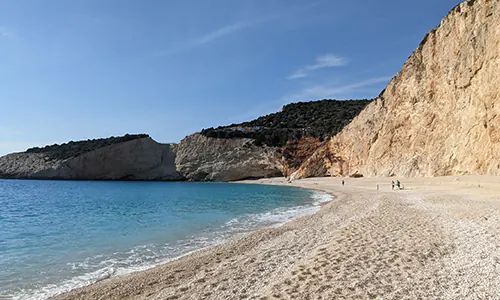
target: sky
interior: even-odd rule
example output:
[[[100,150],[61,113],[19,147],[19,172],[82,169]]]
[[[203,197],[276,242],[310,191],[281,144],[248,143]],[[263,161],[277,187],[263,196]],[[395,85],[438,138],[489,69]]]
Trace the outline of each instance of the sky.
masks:
[[[459,0],[361,0],[357,1],[333,0],[134,0],[0,0],[0,155],[25,150],[30,147],[64,142],[145,132],[160,143],[178,142],[187,135],[205,128],[246,121],[280,110],[283,105],[294,102],[327,99],[360,99],[376,97],[397,73],[428,31],[436,27]]]

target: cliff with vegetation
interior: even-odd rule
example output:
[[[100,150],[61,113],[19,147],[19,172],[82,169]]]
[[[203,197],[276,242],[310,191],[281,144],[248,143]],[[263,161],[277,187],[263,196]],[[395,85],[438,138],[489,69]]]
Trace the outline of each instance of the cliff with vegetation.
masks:
[[[146,135],[128,135],[123,137],[73,142],[61,145],[54,145],[41,148],[32,148],[22,153],[15,153],[0,157],[0,178],[47,179],[92,180],[178,180],[183,178],[176,170],[174,153],[171,145],[159,144]]]
[[[30,148],[26,152],[11,154],[0,158],[0,178],[62,179],[123,180],[180,180],[203,181],[231,181],[250,178],[272,177],[287,175],[298,168],[327,138],[337,133],[357,115],[369,102],[368,100],[346,101],[323,100],[314,102],[298,103],[287,105],[279,112],[265,116],[249,122],[222,127],[207,129],[187,137],[177,145],[165,145],[155,142],[146,134],[65,143],[61,145],[52,145],[41,148]]]
[[[401,71],[393,79],[383,93],[338,134],[318,150],[293,174],[291,178],[332,175],[383,176],[432,176],[470,174],[483,174],[500,175],[500,6],[498,0],[478,0],[464,2],[455,7],[436,29],[431,31],[408,60]]]
[[[43,154],[47,161],[54,160],[63,160],[75,157],[88,152],[101,148],[112,145],[149,137],[147,134],[135,134],[133,135],[128,134],[118,137],[113,137],[97,139],[78,141],[76,142],[72,141],[60,145],[56,144],[43,147],[35,147],[27,149],[25,153],[36,153]]]
[[[293,103],[283,107],[281,111],[258,118],[248,122],[215,128],[204,129],[199,133],[187,137],[177,146],[176,163],[179,172],[188,180],[207,181],[230,181],[251,178],[270,177],[288,175],[299,167],[325,140],[339,132],[346,125],[371,101],[367,100],[349,100],[345,101],[327,100]]]
[[[200,134],[212,138],[231,139],[246,138],[254,140],[257,146],[264,144],[273,147],[282,147],[286,145],[288,141],[299,140],[303,138],[312,137],[323,139],[333,136],[339,132],[357,115],[362,111],[371,100],[326,100],[293,103],[283,106],[281,111],[264,116],[251,121],[214,128],[203,129]]]

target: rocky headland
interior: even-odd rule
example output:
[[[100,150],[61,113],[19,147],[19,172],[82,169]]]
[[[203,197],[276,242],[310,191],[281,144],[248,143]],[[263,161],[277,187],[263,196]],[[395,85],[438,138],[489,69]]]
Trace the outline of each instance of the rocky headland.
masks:
[[[158,143],[149,137],[141,137],[127,141],[115,143],[87,151],[83,150],[73,156],[68,157],[67,153],[56,154],[52,151],[42,149],[35,151],[9,154],[0,158],[0,177],[5,178],[28,179],[56,179],[79,180],[179,180],[183,177],[177,172],[174,160],[175,158],[172,145]],[[52,148],[60,150],[61,146]]]

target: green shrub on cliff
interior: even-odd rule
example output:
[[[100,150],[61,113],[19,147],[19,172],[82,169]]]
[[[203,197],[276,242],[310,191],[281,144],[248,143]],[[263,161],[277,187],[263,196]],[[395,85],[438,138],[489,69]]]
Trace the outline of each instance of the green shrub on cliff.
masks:
[[[281,111],[261,117],[252,121],[215,128],[202,129],[201,134],[212,138],[222,138],[226,139],[235,138],[247,138],[254,139],[256,145],[283,146],[290,140],[297,140],[303,137],[311,137],[322,138],[332,136],[341,131],[371,100],[349,100],[345,101],[329,100],[323,100],[311,102],[301,102],[285,105]]]
[[[107,146],[111,145],[125,142],[137,139],[149,137],[149,135],[145,134],[135,134],[131,135],[127,134],[119,137],[113,137],[80,141],[75,142],[73,141],[60,145],[56,144],[43,147],[42,148],[38,147],[31,148],[26,151],[28,153],[43,153],[47,156],[49,160],[61,160],[77,156],[82,154],[88,152]]]

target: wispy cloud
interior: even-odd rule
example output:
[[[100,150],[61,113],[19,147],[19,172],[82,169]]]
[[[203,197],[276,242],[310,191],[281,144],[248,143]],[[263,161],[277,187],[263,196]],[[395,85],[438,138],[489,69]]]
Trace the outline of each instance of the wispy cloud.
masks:
[[[193,39],[188,43],[188,48],[200,46],[211,42],[215,40],[223,37],[237,32],[243,30],[247,28],[266,21],[265,19],[258,19],[250,21],[242,22],[238,22],[218,29],[214,31]]]
[[[300,68],[287,78],[289,79],[297,79],[307,77],[311,71],[324,68],[338,67],[347,65],[349,61],[345,58],[331,53],[329,54],[325,54],[317,57],[315,63],[311,65],[307,65]]]
[[[374,85],[380,83],[388,82],[393,76],[383,76],[369,79],[362,81],[339,86],[321,85],[317,85],[308,87],[297,93],[286,96],[281,99],[285,103],[300,101],[305,101],[322,99],[329,98],[340,98],[347,93],[351,93],[356,91],[362,88]]]
[[[174,54],[181,52],[207,44],[216,40],[224,37],[228,35],[234,34],[245,29],[267,21],[267,19],[253,19],[255,20],[243,21],[237,22],[217,29],[200,36],[191,39],[186,42],[159,53],[162,57],[163,56]]]
[[[182,44],[178,45],[160,53],[162,55],[168,55],[177,53],[194,48],[207,44],[222,38],[242,31],[249,28],[268,22],[280,19],[317,6],[323,2],[321,1],[305,5],[296,7],[285,11],[264,17],[251,19],[237,22],[216,29],[200,36],[193,38]]]

